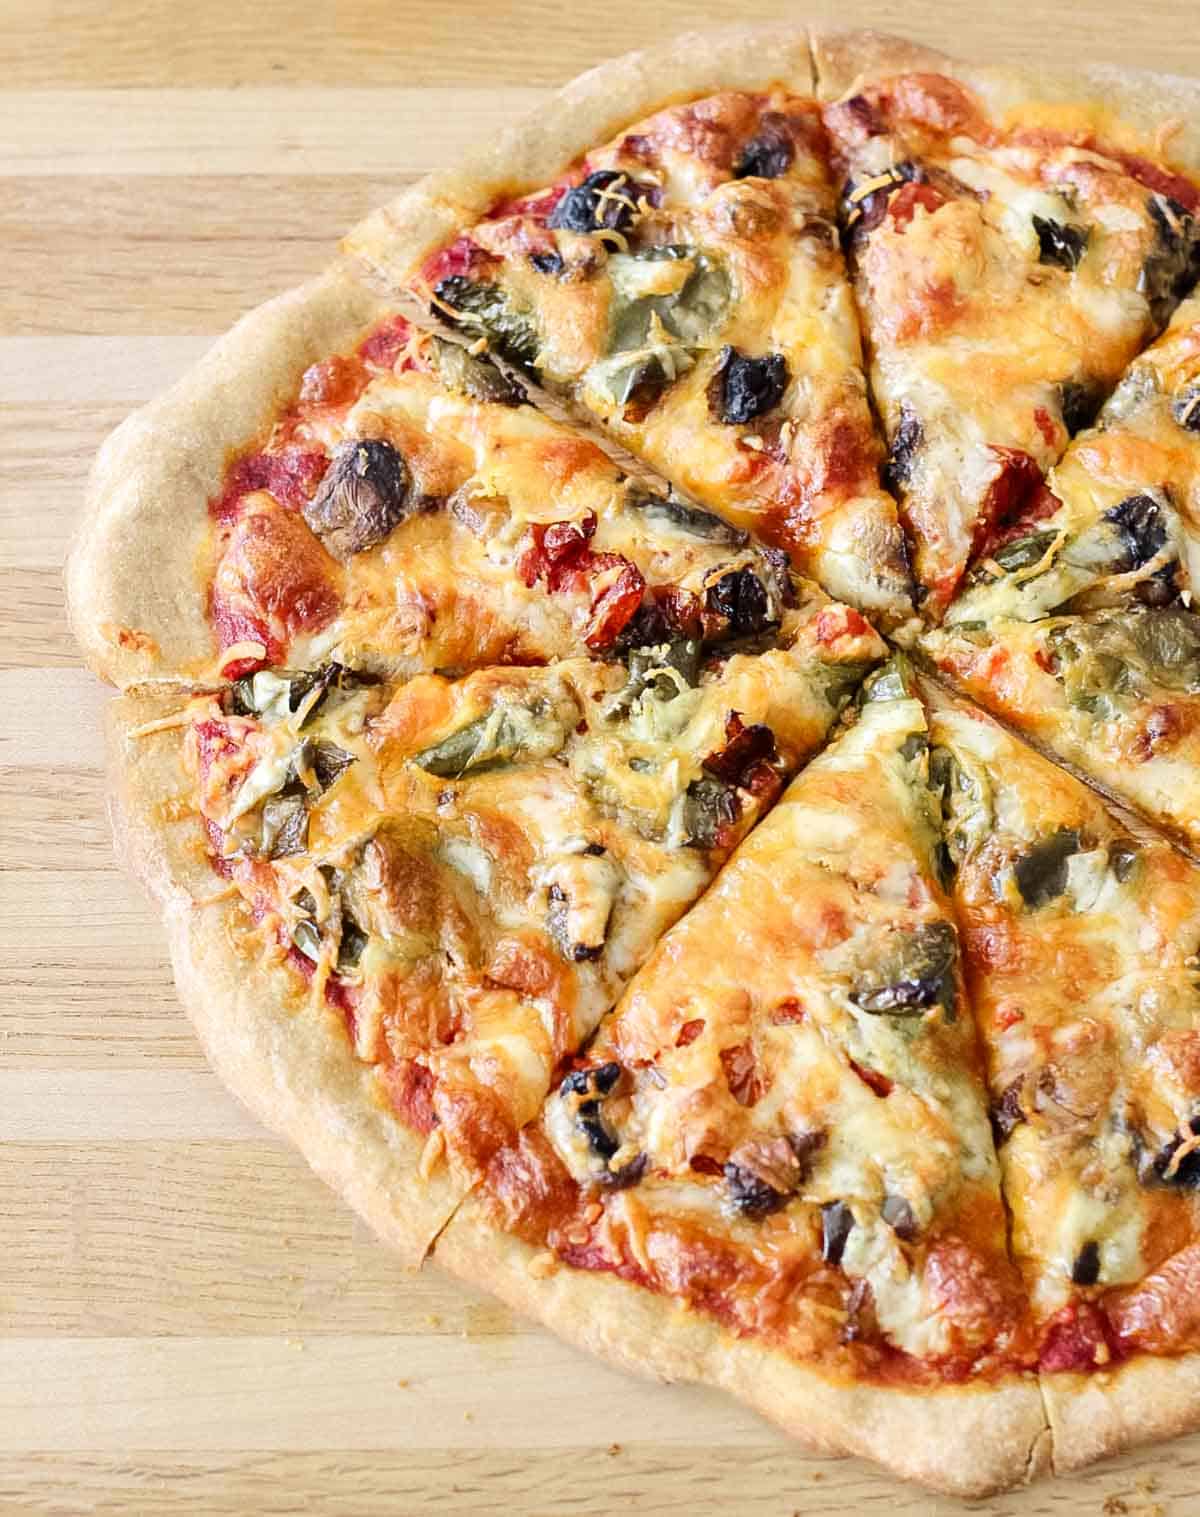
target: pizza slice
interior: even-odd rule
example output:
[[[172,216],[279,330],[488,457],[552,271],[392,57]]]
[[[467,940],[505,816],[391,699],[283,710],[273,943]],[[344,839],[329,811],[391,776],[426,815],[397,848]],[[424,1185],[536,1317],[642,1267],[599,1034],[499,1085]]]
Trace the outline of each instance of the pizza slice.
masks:
[[[1013,520],[1048,514],[1043,478],[1075,432],[1089,423],[1133,357],[1158,333],[1200,272],[1200,158],[1191,142],[1172,154],[1170,125],[1130,89],[1109,91],[1102,105],[1083,82],[1041,80],[965,68],[940,55],[873,37],[859,50],[852,36],[816,44],[825,114],[841,178],[842,225],[864,326],[873,390],[891,448],[885,477],[899,492],[928,619],[940,620],[972,558],[985,553]]]
[[[1183,301],[1162,336],[1134,362],[1100,412],[1095,426],[1076,437],[1029,509],[988,541],[946,614],[946,626],[1008,619],[1032,620],[1058,612],[1131,602],[1163,607],[1191,594],[1193,569],[1200,569],[1200,297]]]
[[[226,978],[253,984],[318,1025],[373,1073],[372,1100],[390,1107],[409,1144],[421,1138],[420,1172],[442,1177],[433,1194],[463,1195],[496,1151],[537,1114],[554,1074],[577,1050],[663,933],[702,891],[725,856],[819,743],[884,647],[858,613],[816,595],[789,610],[767,647],[714,649],[688,639],[639,646],[628,659],[483,669],[457,681],[425,674],[398,683],[333,662],[312,671],[260,670],[219,691],[197,695],[164,721],[136,724],[147,741],[175,737],[175,762],[193,786],[191,853],[212,860],[210,888],[228,923],[202,933],[209,955],[227,954]],[[152,834],[162,804],[135,796],[130,802]],[[178,969],[186,991],[195,966],[185,957]],[[126,726],[121,747],[128,754],[139,734]]]
[[[1054,1432],[1057,1468],[1072,1468],[1137,1441],[1190,1426],[1200,1406],[1200,1136],[1200,1002],[1196,958],[1200,942],[1200,870],[1160,839],[1120,826],[1091,790],[1043,759],[971,706],[942,700],[931,717],[932,767],[947,806],[947,841],[970,994],[987,1055],[993,1119],[1012,1221],[1012,1249],[1028,1288],[1037,1323],[1042,1384]]]
[[[273,669],[313,670],[330,663],[395,677],[576,657],[621,656],[631,646],[670,640],[743,642],[776,632],[794,595],[785,557],[710,513],[671,499],[625,474],[595,443],[538,412],[486,356],[414,328],[336,268],[311,286],[262,308],[225,339],[178,389],[119,428],[101,455],[92,484],[91,509],[67,570],[73,620],[92,664],[119,685],[172,678],[210,685]]]
[[[1180,605],[1158,607],[1135,604],[1074,615],[1053,616],[1034,622],[1004,620],[934,629],[922,636],[919,649],[949,682],[1124,803],[1131,806],[1196,849],[1200,849],[1200,616]]]
[[[940,825],[929,780],[926,718],[900,667],[894,663],[868,680],[857,722],[801,773],[687,916],[667,935],[547,1101],[542,1117],[491,1162],[485,1186],[438,1240],[437,1259],[622,1363],[726,1386],[817,1447],[863,1452],[905,1473],[961,1491],[981,1489],[1037,1466],[1044,1420],[1031,1364],[1024,1291],[1007,1258],[1006,1227],[972,1015],[962,984],[955,923],[939,877]]]
[[[359,230],[350,244],[463,339],[496,354],[609,434],[689,497],[791,554],[798,568],[832,593],[894,626],[911,614],[907,565],[894,503],[879,485],[880,455],[868,410],[853,300],[844,273],[819,111],[813,100],[777,86],[760,91],[723,90],[630,122],[611,140],[564,159],[553,181],[539,184],[517,169],[490,183],[481,215],[465,209],[455,238],[433,248],[405,226],[407,202]]]

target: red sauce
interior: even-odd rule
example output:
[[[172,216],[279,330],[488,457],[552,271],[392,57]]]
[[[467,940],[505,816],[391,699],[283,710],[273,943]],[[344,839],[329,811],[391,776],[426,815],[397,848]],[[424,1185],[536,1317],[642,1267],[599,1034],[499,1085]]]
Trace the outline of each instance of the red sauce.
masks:
[[[844,636],[857,637],[869,635],[873,629],[863,616],[854,609],[841,607],[827,607],[820,612],[815,623],[816,640],[823,646],[830,646]]]
[[[429,1069],[413,1060],[402,1060],[386,1069],[384,1079],[393,1108],[405,1124],[422,1135],[428,1135],[439,1122],[433,1104],[433,1093],[436,1082],[435,1077]]]
[[[395,316],[379,324],[360,345],[357,351],[363,362],[382,370],[392,370],[399,355],[412,339],[412,327],[402,316]]]
[[[324,452],[293,445],[272,453],[262,452],[246,455],[238,459],[226,474],[224,488],[209,504],[209,512],[218,522],[227,523],[236,519],[242,496],[260,490],[269,491],[282,505],[298,510],[314,493],[329,464]]]
[[[880,1098],[887,1098],[894,1088],[894,1082],[884,1074],[861,1065],[851,1058],[849,1062],[855,1074]]]
[[[930,214],[947,202],[947,197],[930,184],[910,182],[906,184],[893,195],[888,204],[887,214],[899,232],[904,232],[911,223],[919,206]]]
[[[464,235],[451,244],[435,252],[421,267],[421,278],[432,289],[445,279],[454,276],[472,276],[494,261],[486,251]]]
[[[265,650],[263,658],[239,658],[224,666],[222,672],[229,679],[236,680],[267,666],[283,662],[283,648],[267,629],[265,623],[246,609],[228,604],[214,589],[210,599],[210,619],[215,630],[219,648],[225,649],[246,641],[256,641],[262,644]]]
[[[1110,1367],[1115,1357],[1118,1345],[1109,1331],[1107,1323],[1099,1308],[1087,1302],[1078,1302],[1065,1307],[1051,1322],[1044,1337],[1039,1357],[1039,1368],[1047,1372],[1083,1372]]]
[[[485,215],[485,220],[497,220],[512,217],[531,217],[543,221],[548,218],[566,191],[582,177],[578,172],[563,179],[559,184],[548,189],[517,197],[505,197],[496,201]]]

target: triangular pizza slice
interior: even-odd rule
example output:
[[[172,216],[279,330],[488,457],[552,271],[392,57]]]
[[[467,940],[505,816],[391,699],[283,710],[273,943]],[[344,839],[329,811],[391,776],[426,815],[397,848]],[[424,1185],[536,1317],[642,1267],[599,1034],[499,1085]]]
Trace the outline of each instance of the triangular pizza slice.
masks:
[[[1039,84],[963,68],[938,55],[877,42],[858,56],[849,39],[836,39],[817,59],[841,178],[842,224],[864,326],[874,395],[890,444],[887,478],[900,494],[927,617],[939,620],[969,564],[1013,520],[1037,506],[1045,472],[1061,456],[1072,433],[1087,425],[1132,358],[1160,330],[1200,272],[1200,181],[1173,161],[1165,120],[1156,132],[1140,102],[1118,96],[1109,110],[1058,98],[1039,99]]]
[[[685,918],[664,938],[581,1057],[567,1069],[539,1121],[491,1163],[485,1187],[439,1240],[437,1257],[623,1363],[723,1383],[811,1443],[867,1452],[898,1468],[967,1490],[1037,1462],[1042,1406],[1028,1369],[1025,1293],[1011,1263],[974,1024],[963,987],[954,919],[940,880],[940,820],[929,780],[926,714],[894,663],[869,679],[857,723],[805,769]],[[903,1433],[905,1413],[924,1405],[933,1443]],[[987,1417],[993,1434],[986,1450],[966,1451]]]
[[[732,90],[666,107],[580,154],[549,184],[517,180],[451,242],[419,257],[406,282],[427,309],[466,339],[502,357],[594,422],[689,497],[791,554],[798,568],[838,596],[894,625],[911,615],[907,566],[894,503],[878,484],[880,456],[867,403],[853,300],[845,277],[819,111],[812,99],[777,86],[755,93]],[[376,223],[351,242],[395,278],[398,249]]]
[[[209,959],[228,949],[225,978],[253,983],[316,1023],[373,1073],[372,1098],[392,1108],[409,1141],[421,1138],[421,1172],[462,1195],[498,1148],[537,1114],[555,1071],[573,1055],[664,932],[702,891],[725,856],[819,743],[884,647],[858,614],[816,595],[788,611],[769,648],[713,651],[688,640],[640,646],[628,663],[566,660],[551,666],[484,669],[457,681],[429,674],[396,684],[336,663],[310,671],[262,670],[146,725],[126,717],[121,738],[125,761],[142,740],[173,744],[173,764],[193,787],[189,865],[209,856],[213,871],[206,891],[228,920],[198,929]],[[181,808],[135,791],[125,806],[152,838]],[[252,1034],[231,1012],[208,1033],[211,1044]],[[176,963],[186,997],[196,965],[187,954]],[[275,1056],[281,1078],[289,1072],[285,1047]]]
[[[949,857],[970,995],[987,1055],[993,1119],[1012,1221],[1012,1248],[1030,1293],[1038,1325],[1039,1359],[1060,1469],[1082,1464],[1131,1442],[1183,1427],[1200,1403],[1200,1024],[1200,869],[1157,837],[1131,832],[1111,815],[1094,793],[966,704],[939,701],[931,719],[932,769],[944,796]]]

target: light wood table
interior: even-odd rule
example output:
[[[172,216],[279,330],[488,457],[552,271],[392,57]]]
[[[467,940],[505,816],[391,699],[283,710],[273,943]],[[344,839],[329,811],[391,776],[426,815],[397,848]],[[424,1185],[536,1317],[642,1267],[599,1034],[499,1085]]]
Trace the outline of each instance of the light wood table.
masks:
[[[594,60],[693,26],[794,15],[770,0],[726,8],[677,0],[564,7],[539,0],[376,0],[362,4],[259,0],[0,1],[0,625],[0,1511],[15,1512],[458,1514],[787,1513],[949,1513],[964,1509],[900,1487],[861,1464],[809,1458],[737,1405],[708,1393],[628,1381],[431,1270],[408,1278],[288,1150],[259,1130],[215,1082],[173,997],[157,921],[113,863],[101,804],[98,685],[80,669],[63,617],[59,568],[89,458],[107,429],[179,373],[242,310],[320,268],[335,237],[363,211]],[[1005,6],[819,0],[810,19],[889,27],[964,52],[1019,61],[1077,49],[1096,59],[1200,73],[1200,30],[1192,3],[1035,0]],[[1200,1437],[973,1508],[988,1513],[1194,1513],[1200,1503]]]

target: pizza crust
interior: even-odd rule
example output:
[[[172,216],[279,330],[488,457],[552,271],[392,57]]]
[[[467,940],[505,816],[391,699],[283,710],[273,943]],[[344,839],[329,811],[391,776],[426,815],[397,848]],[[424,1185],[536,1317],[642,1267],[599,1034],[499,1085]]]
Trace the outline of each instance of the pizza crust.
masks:
[[[1049,1469],[1049,1431],[1037,1381],[1032,1377],[973,1389],[955,1386],[932,1392],[838,1382],[769,1348],[728,1335],[715,1323],[662,1296],[608,1274],[577,1271],[560,1265],[543,1274],[535,1248],[492,1226],[475,1196],[466,1201],[437,1240],[433,1257],[450,1272],[497,1295],[515,1309],[538,1319],[560,1336],[627,1371],[667,1381],[696,1382],[730,1392],[813,1451],[831,1455],[861,1454],[902,1476],[957,1496],[980,1496],[1028,1482]]]
[[[1148,148],[1168,122],[1178,126],[1169,139],[1170,158],[1182,167],[1200,168],[1200,80],[1110,65],[1024,65],[1019,68],[977,67],[948,55],[892,35],[871,30],[831,31],[813,30],[812,43],[817,97],[824,101],[836,100],[870,80],[908,72],[936,72],[956,79],[975,91],[996,118],[1023,103],[1103,102],[1105,114],[1142,135]]]
[[[399,289],[423,258],[483,216],[499,197],[519,195],[556,180],[581,154],[613,137],[621,128],[671,104],[720,90],[757,89],[780,83],[804,94],[812,94],[814,81],[809,31],[800,26],[731,29],[707,34],[689,33],[665,45],[613,59],[577,77],[500,135],[492,145],[460,161],[456,167],[431,174],[352,229],[342,245],[391,290]]]
[[[208,500],[219,491],[230,455],[266,432],[279,411],[293,400],[301,374],[311,363],[345,347],[387,309],[340,263],[315,279],[264,304],[242,319],[170,390],[126,419],[104,443],[94,463],[65,571],[70,624],[91,669],[120,688],[163,679],[203,680],[216,652],[207,612]]]
[[[1200,1423],[1200,1353],[1173,1359],[1142,1357],[1129,1362],[1110,1374],[1079,1375],[1065,1374],[1043,1377],[1042,1385],[1052,1436],[1054,1473],[1067,1473],[1140,1445],[1193,1432]]]
[[[248,921],[242,900],[225,893],[207,858],[189,779],[180,760],[180,728],[145,733],[145,725],[166,719],[183,704],[180,693],[136,692],[111,701],[107,720],[110,815],[118,857],[143,883],[162,910],[178,993],[217,1075],[261,1123],[292,1142],[317,1172],[410,1267],[417,1267],[469,1188],[439,1163],[423,1178],[420,1163],[426,1140],[405,1128],[381,1103],[371,1068],[354,1057],[334,1009],[313,1007],[286,961],[271,963],[239,952],[237,937]]]

